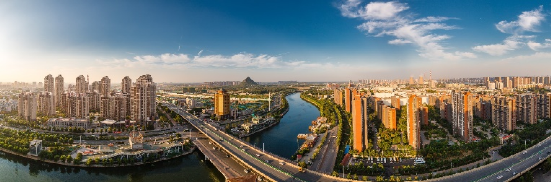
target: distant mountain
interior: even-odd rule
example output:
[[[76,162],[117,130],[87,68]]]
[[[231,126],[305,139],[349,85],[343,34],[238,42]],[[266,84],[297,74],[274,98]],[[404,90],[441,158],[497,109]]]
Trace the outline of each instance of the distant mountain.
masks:
[[[259,84],[254,81],[249,77],[247,77],[247,78],[243,80],[240,84],[242,86],[250,86],[257,85]]]

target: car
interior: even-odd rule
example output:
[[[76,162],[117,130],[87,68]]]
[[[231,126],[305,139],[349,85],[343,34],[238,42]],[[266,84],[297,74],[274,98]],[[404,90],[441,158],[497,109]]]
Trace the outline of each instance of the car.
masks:
[[[516,172],[513,172],[513,176],[517,175],[516,174]]]
[[[505,170],[508,172],[511,171],[511,168],[509,168]]]
[[[498,178],[496,179],[500,179],[504,176],[500,175],[496,177]]]
[[[527,152],[528,151],[523,151],[524,152],[521,154],[526,154]]]
[[[260,157],[260,154],[256,154],[257,157]]]

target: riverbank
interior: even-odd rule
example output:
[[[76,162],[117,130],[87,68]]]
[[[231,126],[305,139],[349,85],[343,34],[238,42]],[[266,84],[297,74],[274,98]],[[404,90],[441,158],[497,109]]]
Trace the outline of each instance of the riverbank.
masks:
[[[285,99],[288,103],[281,103],[282,106],[287,105],[285,108],[280,111],[281,113],[285,112],[285,115],[280,119],[279,124],[275,125],[271,128],[255,134],[248,137],[244,137],[243,140],[260,147],[264,146],[265,150],[288,159],[293,155],[302,143],[302,140],[297,140],[296,137],[299,134],[308,132],[308,127],[311,123],[311,121],[319,117],[319,111],[316,107],[301,99],[298,92],[294,92],[292,93],[286,94]]]
[[[163,158],[148,162],[138,162],[131,164],[114,164],[110,166],[94,164],[90,165],[87,165],[83,162],[82,164],[78,164],[62,162],[50,160],[41,159],[37,156],[28,155],[30,154],[25,155],[18,153],[2,148],[0,148],[0,151],[8,154],[24,158],[29,159],[40,162],[46,162],[44,163],[54,164],[71,167],[92,168],[104,168],[123,167],[127,167],[140,166],[148,164],[152,164],[160,162],[178,158],[187,155],[191,154],[197,147],[196,146],[192,146],[189,150],[183,153],[167,158]]]
[[[243,135],[239,136],[241,138],[247,137],[262,131],[266,129],[271,128],[271,127],[277,125],[275,124],[279,124],[280,120],[278,119],[276,119],[275,122],[259,130]]]
[[[254,134],[258,133],[274,126],[280,123],[281,118],[289,111],[288,100],[287,102],[286,96],[290,95],[288,94],[285,95],[285,96],[281,98],[283,104],[282,108],[278,109],[275,113],[279,112],[279,110],[284,109],[283,112],[282,111],[280,115],[279,113],[279,117],[276,117],[275,122],[261,129],[247,134],[242,135],[238,136],[241,138],[248,137]]]

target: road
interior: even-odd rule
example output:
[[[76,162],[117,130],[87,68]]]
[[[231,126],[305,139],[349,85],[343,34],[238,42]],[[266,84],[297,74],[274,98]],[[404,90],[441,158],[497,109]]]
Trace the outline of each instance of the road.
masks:
[[[522,152],[487,165],[448,177],[440,178],[432,181],[446,181],[455,182],[474,181],[478,182],[509,181],[519,176],[521,172],[528,171],[531,167],[548,158],[551,154],[551,138],[548,138],[528,149]]]
[[[324,145],[320,150],[320,151],[316,160],[314,161],[312,166],[314,167],[316,171],[328,174],[331,174],[333,170],[336,158],[337,152],[336,137],[332,137],[336,135],[337,131],[337,127],[332,128],[334,129],[329,130],[327,134],[328,136]]]
[[[203,153],[210,158],[208,160],[215,165],[220,172],[224,174],[224,176],[228,179],[245,176],[249,175],[245,171],[245,167],[242,166],[236,161],[227,156],[227,154],[218,147],[212,143],[208,137],[201,133],[198,134],[194,132],[193,136],[195,139],[193,143],[200,148]]]
[[[276,181],[347,181],[349,180],[336,178],[311,171],[303,172],[298,172],[298,166],[293,162],[275,155],[264,152],[260,149],[252,146],[248,143],[227,134],[219,130],[207,123],[205,123],[188,113],[181,111],[176,111],[181,115],[199,130],[205,134],[238,160],[242,161],[248,165],[254,170]]]

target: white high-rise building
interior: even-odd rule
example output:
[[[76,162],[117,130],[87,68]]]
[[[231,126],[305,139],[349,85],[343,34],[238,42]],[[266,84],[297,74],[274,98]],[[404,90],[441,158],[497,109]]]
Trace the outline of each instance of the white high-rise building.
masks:
[[[121,92],[125,94],[129,94],[132,86],[132,80],[127,76],[126,76],[122,79],[121,86]]]
[[[66,113],[67,117],[83,118],[87,118],[89,115],[89,99],[85,93],[80,93],[72,92],[67,94],[67,99],[66,104],[67,102],[66,108],[67,106]]]
[[[82,93],[86,93],[88,90],[88,82],[87,82],[85,77],[82,75],[81,75],[76,78],[76,83],[75,92],[79,94]]]
[[[55,113],[54,95],[53,96],[52,92],[49,92],[43,91],[45,92],[41,92],[38,96],[38,110],[42,115],[47,116],[55,116],[56,112]]]
[[[35,94],[30,92],[20,93],[18,100],[18,115],[28,121],[34,121],[36,120],[37,110],[37,99]]]
[[[151,121],[155,119],[156,111],[156,85],[153,81],[151,75],[147,74],[139,77],[131,88],[130,96],[131,98],[131,118],[137,122],[144,124],[144,122]]]
[[[63,108],[62,99],[63,101],[63,96],[62,96],[64,92],[64,78],[61,76],[63,75],[58,75],[55,79],[55,84],[54,99],[55,105],[57,109]]]
[[[464,141],[469,142],[473,137],[473,100],[472,95],[468,92],[459,92],[454,90],[452,93],[452,122],[453,130],[454,134],[461,136]]]
[[[102,97],[108,97],[110,95],[110,91],[111,81],[108,76],[104,76],[101,80],[99,87],[100,87],[100,91],[99,91]]]
[[[44,91],[46,92],[50,92],[54,93],[54,79],[52,75],[51,74],[47,75],[44,79]]]

